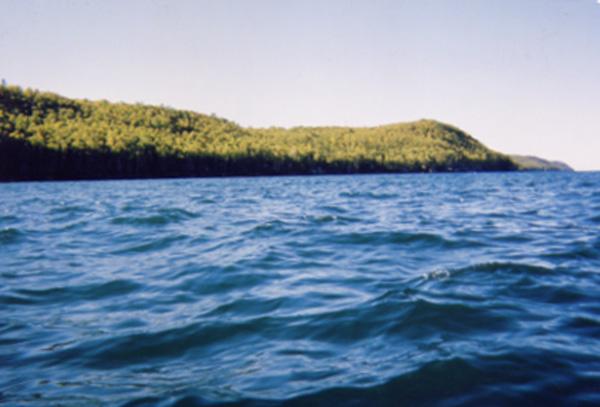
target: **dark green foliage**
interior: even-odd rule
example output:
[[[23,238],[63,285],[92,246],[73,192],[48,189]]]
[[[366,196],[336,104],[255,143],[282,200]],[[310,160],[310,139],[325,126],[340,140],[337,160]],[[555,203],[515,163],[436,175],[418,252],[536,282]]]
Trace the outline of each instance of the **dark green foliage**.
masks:
[[[311,127],[255,129],[241,127],[225,119],[163,107],[66,99],[58,95],[10,86],[0,86],[0,180],[36,179],[86,179],[241,175],[446,171],[513,170],[517,167],[508,157],[492,151],[459,129],[430,120],[368,128],[324,127]]]

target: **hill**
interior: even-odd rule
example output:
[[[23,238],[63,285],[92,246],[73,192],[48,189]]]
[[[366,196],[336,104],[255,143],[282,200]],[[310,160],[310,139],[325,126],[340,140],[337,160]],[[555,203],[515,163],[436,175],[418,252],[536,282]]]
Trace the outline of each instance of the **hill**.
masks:
[[[509,157],[492,151],[458,128],[432,120],[424,120],[373,127],[298,127],[289,129],[279,128],[244,128],[226,119],[167,107],[70,99],[55,94],[11,86],[1,86],[0,91],[0,180],[95,179],[243,175],[322,174],[388,172],[420,172],[517,170],[517,166]]]
[[[538,157],[532,156],[514,155],[510,155],[510,157],[517,165],[521,170],[542,171],[574,171],[568,164],[560,161],[551,161],[543,159]]]

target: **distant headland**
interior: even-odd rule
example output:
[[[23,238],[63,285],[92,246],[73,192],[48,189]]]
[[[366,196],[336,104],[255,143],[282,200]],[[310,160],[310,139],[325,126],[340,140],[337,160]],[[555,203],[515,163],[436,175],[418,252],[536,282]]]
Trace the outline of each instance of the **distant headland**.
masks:
[[[245,128],[219,117],[165,107],[71,99],[51,93],[3,85],[0,89],[0,181],[29,180],[56,180],[268,175],[488,171],[543,170],[561,170],[570,169],[566,164],[546,161],[532,157],[510,156],[493,151],[458,128],[432,120],[425,120],[372,127],[333,127]]]
[[[520,169],[528,170],[551,171],[575,171],[569,165],[563,162],[559,161],[551,161],[543,159],[538,157],[532,156],[514,155],[510,155],[510,158],[518,165]]]

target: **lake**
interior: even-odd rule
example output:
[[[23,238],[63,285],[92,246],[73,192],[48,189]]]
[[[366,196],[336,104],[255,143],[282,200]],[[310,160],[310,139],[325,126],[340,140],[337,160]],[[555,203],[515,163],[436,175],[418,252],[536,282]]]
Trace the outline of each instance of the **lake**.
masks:
[[[44,406],[51,405],[323,405],[586,405],[600,404],[600,173],[553,172],[271,177],[0,184],[0,404]]]

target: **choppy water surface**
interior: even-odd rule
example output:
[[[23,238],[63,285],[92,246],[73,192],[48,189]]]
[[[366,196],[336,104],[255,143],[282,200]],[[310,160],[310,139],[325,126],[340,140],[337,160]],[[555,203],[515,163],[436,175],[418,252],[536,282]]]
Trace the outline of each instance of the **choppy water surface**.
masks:
[[[391,175],[0,184],[0,405],[155,405],[225,403],[252,405],[433,405],[600,404],[600,173]]]

